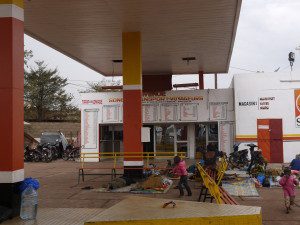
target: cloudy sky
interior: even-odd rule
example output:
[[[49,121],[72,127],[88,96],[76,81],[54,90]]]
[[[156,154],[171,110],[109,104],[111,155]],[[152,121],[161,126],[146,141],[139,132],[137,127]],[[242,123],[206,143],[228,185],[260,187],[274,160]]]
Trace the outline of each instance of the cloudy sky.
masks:
[[[218,88],[227,88],[230,84],[233,75],[241,73],[249,73],[258,71],[271,72],[280,67],[280,72],[286,72],[288,76],[290,72],[288,58],[288,54],[291,50],[296,53],[296,59],[293,71],[293,76],[300,78],[300,51],[294,49],[300,45],[300,0],[243,0],[235,43],[230,66],[229,74],[218,74]],[[78,104],[79,100],[79,96],[78,91],[83,90],[87,87],[86,81],[94,82],[102,80],[103,76],[78,63],[75,61],[27,36],[25,36],[25,48],[33,50],[34,56],[33,60],[43,60],[51,67],[59,69],[60,75],[69,79],[69,84],[66,90],[75,96],[74,104]],[[173,83],[198,82],[198,78],[194,75],[188,76],[173,76]],[[205,75],[205,88],[213,88],[214,81],[212,75]]]

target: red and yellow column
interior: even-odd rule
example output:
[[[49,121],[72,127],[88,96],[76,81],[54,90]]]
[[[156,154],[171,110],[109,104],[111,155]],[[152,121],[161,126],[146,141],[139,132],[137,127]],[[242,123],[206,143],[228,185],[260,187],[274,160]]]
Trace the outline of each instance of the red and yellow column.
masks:
[[[131,153],[143,153],[143,147],[141,139],[142,119],[142,70],[141,47],[141,36],[140,32],[124,32],[122,36],[123,60],[123,129],[124,151],[125,156]],[[142,157],[130,158],[132,157],[124,157],[124,175],[131,177],[137,177],[142,175],[143,165],[143,161]]]
[[[24,154],[24,144],[23,123],[24,119],[23,106],[24,80],[24,19],[23,0],[0,0],[0,97],[0,105],[1,107],[0,114],[0,191],[1,195],[0,200],[0,205],[4,205],[13,208],[13,201],[15,201],[15,193],[14,191],[19,182],[24,179],[24,164],[23,160]]]

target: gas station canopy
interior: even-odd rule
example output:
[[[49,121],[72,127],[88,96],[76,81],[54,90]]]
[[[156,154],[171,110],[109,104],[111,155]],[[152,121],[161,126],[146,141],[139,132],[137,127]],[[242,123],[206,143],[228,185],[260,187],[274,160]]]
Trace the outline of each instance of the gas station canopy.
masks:
[[[226,73],[228,70],[236,32],[241,4],[241,0],[222,0],[216,1],[204,0],[85,0],[25,0],[25,33],[100,73],[107,76],[122,75],[122,65],[112,60],[122,60],[122,32],[140,31],[142,39],[142,56],[143,74],[193,74],[203,71],[207,73]],[[186,60],[181,59],[188,57],[196,59]]]

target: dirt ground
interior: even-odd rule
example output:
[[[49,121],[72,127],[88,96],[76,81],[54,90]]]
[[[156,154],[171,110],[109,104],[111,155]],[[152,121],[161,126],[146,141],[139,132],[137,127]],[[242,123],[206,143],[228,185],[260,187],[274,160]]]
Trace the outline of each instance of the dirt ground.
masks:
[[[44,208],[108,208],[132,194],[124,193],[101,193],[96,191],[103,185],[110,181],[110,176],[87,176],[85,182],[80,181],[77,185],[79,163],[71,161],[66,162],[61,160],[49,163],[25,163],[25,176],[36,178],[39,180],[41,186],[39,190],[39,207]],[[246,198],[235,198],[241,205],[262,206],[263,224],[268,225],[279,225],[283,224],[296,225],[300,225],[300,208],[295,207],[290,214],[286,214],[284,210],[282,189],[278,188],[260,188],[259,191],[260,197]],[[147,194],[148,197],[173,199],[174,200],[178,199],[179,194],[178,190],[172,188],[165,194]],[[199,191],[197,182],[189,182],[193,192],[193,196],[184,196],[183,200],[194,201],[198,200]],[[100,166],[107,167],[110,162],[103,162]],[[90,186],[94,188],[90,190],[83,190],[82,188]],[[101,170],[102,174],[106,170]]]

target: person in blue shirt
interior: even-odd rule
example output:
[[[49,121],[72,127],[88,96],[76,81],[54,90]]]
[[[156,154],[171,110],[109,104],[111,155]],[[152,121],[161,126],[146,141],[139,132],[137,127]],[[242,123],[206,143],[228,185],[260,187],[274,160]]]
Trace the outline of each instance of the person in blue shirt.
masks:
[[[295,160],[294,158],[290,164],[290,166],[291,170],[295,170],[300,171],[300,154],[298,154],[297,156],[296,154]]]

